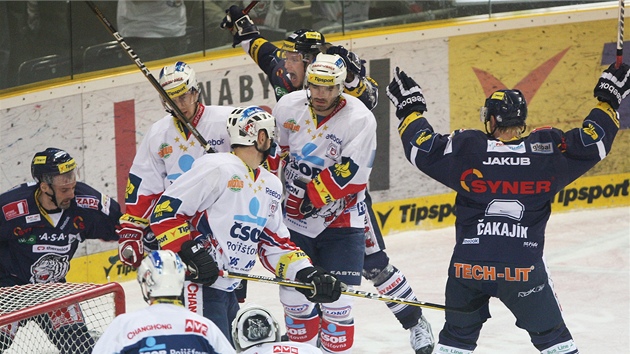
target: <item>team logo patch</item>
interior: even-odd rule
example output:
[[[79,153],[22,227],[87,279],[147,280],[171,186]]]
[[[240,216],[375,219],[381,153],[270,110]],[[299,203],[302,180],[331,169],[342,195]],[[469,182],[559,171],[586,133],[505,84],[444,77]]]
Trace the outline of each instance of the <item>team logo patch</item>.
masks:
[[[160,203],[155,206],[153,213],[153,217],[157,220],[161,220],[175,217],[176,212],[179,208],[181,204],[181,200],[167,196],[163,195],[160,199]]]
[[[128,203],[133,204],[137,203],[138,199],[138,188],[142,180],[141,178],[133,174],[129,174],[129,175],[125,192],[125,202]]]
[[[292,132],[297,132],[301,129],[300,125],[298,125],[294,119],[290,119],[284,123],[283,124],[283,128],[284,128]]]
[[[25,199],[17,201],[4,205],[2,208],[3,213],[7,221],[21,216],[29,214],[29,211],[27,202]]]
[[[581,139],[584,146],[588,146],[596,143],[602,140],[605,135],[604,130],[596,123],[592,121],[588,121],[587,126],[581,129],[580,134]]]
[[[169,157],[173,152],[173,147],[167,143],[162,143],[159,148],[158,153],[157,151],[159,157],[165,159]]]
[[[230,191],[237,192],[241,191],[244,187],[244,183],[238,175],[233,175],[231,179],[227,182],[227,187]]]
[[[425,129],[417,133],[412,143],[416,147],[420,150],[424,152],[430,152],[434,141],[435,135],[430,131]]]

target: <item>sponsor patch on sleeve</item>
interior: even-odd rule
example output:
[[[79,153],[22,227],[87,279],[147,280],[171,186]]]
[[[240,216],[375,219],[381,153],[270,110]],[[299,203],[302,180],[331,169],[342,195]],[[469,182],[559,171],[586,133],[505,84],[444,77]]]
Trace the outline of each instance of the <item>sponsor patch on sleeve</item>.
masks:
[[[29,214],[29,211],[27,201],[23,199],[4,205],[2,209],[4,216],[7,221],[21,216]]]

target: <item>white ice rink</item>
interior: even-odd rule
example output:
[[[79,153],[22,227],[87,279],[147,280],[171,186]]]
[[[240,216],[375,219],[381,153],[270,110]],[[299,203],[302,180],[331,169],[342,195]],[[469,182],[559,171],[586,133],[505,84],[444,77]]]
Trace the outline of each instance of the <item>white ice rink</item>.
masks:
[[[545,253],[557,294],[564,312],[564,318],[579,348],[581,353],[630,353],[630,207],[559,213],[553,214],[547,228]],[[419,300],[433,303],[444,304],[444,288],[449,260],[454,240],[454,227],[430,231],[414,231],[387,236],[385,240],[392,263],[405,273]],[[355,298],[355,353],[387,354],[398,353],[412,353],[408,338],[408,331],[404,330],[382,301]],[[537,353],[525,331],[517,329],[513,315],[498,301],[492,301],[490,307],[492,318],[487,321],[482,330],[476,353],[503,353],[516,354]],[[267,306],[282,324],[282,312],[275,285],[249,281],[247,302]],[[124,282],[127,301],[127,311],[133,311],[145,305],[136,282]],[[444,313],[438,310],[424,309],[424,314],[433,326],[433,331],[436,338],[444,323]],[[377,291],[365,281],[359,289],[371,292]],[[273,275],[258,266],[253,273],[267,276]]]

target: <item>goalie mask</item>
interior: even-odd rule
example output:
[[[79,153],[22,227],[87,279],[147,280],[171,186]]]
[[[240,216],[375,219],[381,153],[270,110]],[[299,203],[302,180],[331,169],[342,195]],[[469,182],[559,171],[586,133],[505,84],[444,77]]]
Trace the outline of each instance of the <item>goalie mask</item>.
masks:
[[[280,338],[279,325],[271,313],[265,309],[258,306],[254,305],[249,307],[240,309],[232,323],[232,338],[236,351],[240,352],[246,349],[259,344],[271,342],[279,342]]]
[[[149,298],[170,297],[178,297],[182,295],[185,277],[185,267],[180,257],[175,252],[168,250],[157,250],[151,252],[148,256],[143,259],[137,271],[137,278],[145,301],[149,302]]]
[[[525,126],[525,122],[527,117],[527,106],[526,101],[521,91],[517,90],[497,90],[490,97],[486,99],[485,103],[480,112],[480,118],[483,123],[489,122],[491,116],[495,117],[497,126],[502,128],[511,127]]]

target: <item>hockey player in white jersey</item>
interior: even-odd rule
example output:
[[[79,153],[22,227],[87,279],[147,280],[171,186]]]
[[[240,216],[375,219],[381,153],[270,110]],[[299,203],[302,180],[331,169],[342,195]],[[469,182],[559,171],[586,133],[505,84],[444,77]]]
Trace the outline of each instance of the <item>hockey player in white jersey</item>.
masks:
[[[307,69],[307,85],[305,90],[292,92],[282,97],[273,110],[279,127],[278,142],[282,155],[287,155],[288,160],[284,169],[285,185],[285,222],[291,233],[291,238],[316,264],[328,270],[345,283],[351,285],[360,285],[365,247],[364,225],[366,209],[363,201],[376,150],[376,121],[370,110],[359,100],[342,92],[346,73],[345,63],[340,56],[320,53]],[[344,296],[334,303],[323,305],[318,309],[313,303],[304,304],[303,299],[281,287],[281,301],[284,307],[287,332],[289,340],[314,344],[319,340],[324,351],[336,353],[351,353],[354,335],[354,321],[352,311],[352,297]]]
[[[243,354],[322,354],[320,349],[307,343],[287,341],[281,341],[280,329],[278,323],[274,317],[269,311],[262,307],[253,305],[247,307],[239,310],[232,324],[232,335],[234,346],[237,352]]]
[[[137,273],[137,278],[145,300],[150,306],[135,312],[123,314],[116,317],[97,342],[92,353],[96,354],[167,353],[186,353],[231,354],[235,352],[230,343],[220,330],[209,320],[184,308],[181,298],[185,276],[185,265],[176,253],[166,250],[158,250],[150,253],[142,260]]]
[[[192,282],[187,290],[188,308],[209,318],[230,338],[230,326],[239,308],[234,291],[240,283],[239,279],[219,276],[221,270],[230,272],[249,273],[259,257],[263,267],[281,278],[296,280],[314,285],[314,289],[287,290],[296,294],[302,303],[309,302],[298,291],[314,302],[332,302],[337,300],[341,293],[341,282],[320,267],[314,267],[308,256],[291,241],[289,231],[283,222],[281,205],[282,184],[279,178],[260,166],[271,148],[276,129],[275,118],[258,106],[235,109],[227,120],[227,128],[234,153],[207,154],[196,160],[191,170],[183,175],[167,188],[158,201],[151,216],[151,227],[157,236],[161,248],[178,252],[191,271],[188,277]]]
[[[221,27],[228,29],[233,35],[234,45],[240,44],[266,75],[277,99],[288,93],[303,89],[304,85],[306,68],[320,52],[340,55],[347,65],[347,76],[344,82],[344,93],[359,98],[370,111],[376,106],[378,99],[378,84],[366,74],[365,60],[360,59],[357,55],[341,46],[334,46],[326,41],[323,34],[314,30],[302,29],[297,30],[287,36],[280,48],[261,36],[257,27],[239,6],[233,5],[227,11]],[[374,212],[369,192],[366,189],[365,200],[367,207],[365,227],[365,255],[363,269],[363,277],[372,282],[374,286],[381,294],[416,301],[416,296],[403,272],[390,262],[381,230]],[[424,317],[420,307],[391,302],[385,303],[405,330],[409,330],[411,346],[416,354],[430,354],[434,345],[434,341],[430,326]],[[274,167],[279,166],[280,162],[273,159],[268,165]]]
[[[143,236],[145,242],[155,241],[148,228],[151,211],[162,192],[177,178],[191,168],[193,161],[205,153],[204,148],[191,133],[187,127],[175,117],[171,107],[164,102],[165,109],[170,113],[152,125],[139,147],[130,170],[125,199],[126,213],[119,219],[122,227],[119,231],[119,257],[122,263],[138,268],[143,256]],[[165,66],[159,73],[159,82],[169,96],[185,116],[188,121],[204,138],[216,152],[230,152],[230,146],[225,124],[227,117],[235,107],[224,106],[204,105],[199,101],[200,93],[195,72],[192,67],[183,62],[177,62],[173,65]]]

